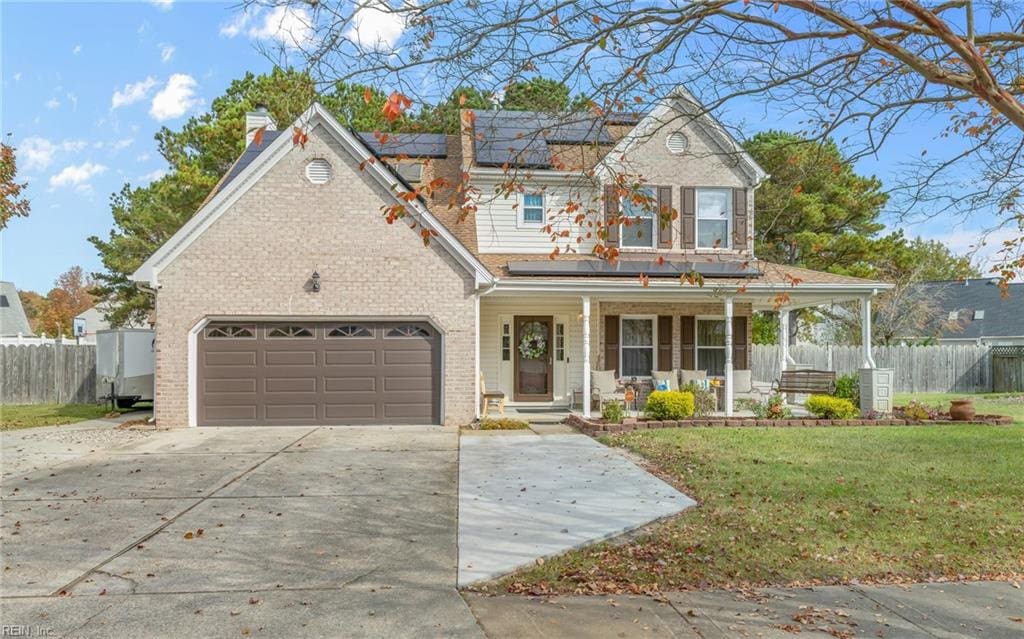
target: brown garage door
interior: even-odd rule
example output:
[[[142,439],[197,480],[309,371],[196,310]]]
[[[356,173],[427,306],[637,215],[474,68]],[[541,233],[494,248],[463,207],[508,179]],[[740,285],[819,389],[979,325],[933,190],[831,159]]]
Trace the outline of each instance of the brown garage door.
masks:
[[[221,322],[209,324],[200,336],[198,354],[198,424],[208,426],[252,425],[360,424],[440,424],[440,338],[433,326],[420,322],[283,322],[267,323]]]

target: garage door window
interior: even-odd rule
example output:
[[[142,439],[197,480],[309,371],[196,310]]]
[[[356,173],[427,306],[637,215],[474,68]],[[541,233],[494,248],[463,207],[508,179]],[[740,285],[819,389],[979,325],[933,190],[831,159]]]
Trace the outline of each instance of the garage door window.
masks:
[[[388,330],[387,337],[391,338],[410,337],[431,337],[429,332],[425,327],[414,325],[399,325]]]
[[[342,325],[329,330],[327,334],[328,338],[372,338],[373,334],[372,330],[364,326],[356,325]]]
[[[267,338],[311,338],[314,336],[312,331],[309,328],[301,326],[280,326],[276,327],[268,328],[267,333]]]
[[[209,339],[230,339],[255,338],[255,332],[254,327],[248,326],[215,326],[206,328],[205,337]]]

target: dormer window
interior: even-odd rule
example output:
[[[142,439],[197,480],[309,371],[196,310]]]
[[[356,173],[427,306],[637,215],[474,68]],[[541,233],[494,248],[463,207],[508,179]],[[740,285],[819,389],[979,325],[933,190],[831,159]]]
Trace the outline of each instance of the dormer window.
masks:
[[[521,198],[520,205],[520,221],[522,225],[533,226],[542,226],[545,222],[545,205],[543,193],[524,193]]]
[[[732,190],[727,188],[698,188],[696,192],[696,206],[697,248],[702,249],[726,249],[730,247],[730,230],[732,215]]]
[[[657,193],[655,187],[643,187],[638,190],[645,197],[639,198],[631,196],[623,198],[621,202],[621,212],[622,222],[620,231],[621,241],[621,246],[627,248],[654,248],[656,244],[655,221],[657,202]]]

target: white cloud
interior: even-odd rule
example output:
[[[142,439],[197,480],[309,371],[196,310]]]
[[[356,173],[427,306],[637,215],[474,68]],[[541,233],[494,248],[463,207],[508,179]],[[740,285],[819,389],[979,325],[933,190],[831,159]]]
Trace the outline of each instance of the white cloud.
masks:
[[[15,82],[20,82],[21,76],[22,78],[22,74],[21,72],[17,72],[12,75]]]
[[[134,143],[134,138],[126,138],[124,139],[118,140],[111,143],[111,148],[116,151],[122,150],[130,146]]]
[[[242,33],[245,28],[248,24],[250,19],[250,14],[246,11],[242,11],[235,16],[232,20],[221,25],[219,31],[220,36],[228,38],[233,38]]]
[[[67,100],[72,104],[72,108],[76,111],[78,100],[76,94],[68,92],[66,95]]]
[[[141,163],[145,162],[149,160],[150,156],[148,153],[142,153],[135,158],[136,163]]]
[[[172,8],[174,0],[150,0],[151,4],[162,11],[168,11]]]
[[[176,50],[175,46],[170,44],[166,44],[160,43],[160,55],[161,61],[165,63],[171,60]]]
[[[388,50],[393,49],[405,30],[405,15],[391,12],[386,3],[379,1],[375,3],[369,3],[357,9],[352,16],[349,26],[343,35],[357,44],[364,49]]]
[[[79,165],[70,165],[66,167],[58,173],[49,178],[49,184],[51,188],[58,188],[72,186],[79,190],[84,191],[89,189],[89,182],[94,176],[99,175],[106,171],[107,167],[101,164],[96,164],[88,161]]]
[[[154,96],[150,110],[150,115],[160,122],[182,116],[201,102],[195,95],[196,80],[192,76],[184,74],[173,74],[169,79],[165,87]]]
[[[157,169],[139,177],[138,182],[152,182],[160,179],[166,175],[167,171],[164,169]]]
[[[313,25],[311,15],[303,8],[295,8],[283,5],[275,7],[262,15],[262,21],[248,30],[249,37],[256,39],[269,39],[276,40],[286,47],[296,48],[308,45],[313,39]]]
[[[44,105],[46,108],[52,110],[57,108],[60,106],[60,102],[55,98],[51,98],[45,102]]]
[[[85,140],[64,140],[60,146],[61,150],[65,152],[72,153],[78,152],[84,149],[89,145]]]
[[[158,83],[156,79],[150,76],[139,82],[126,84],[123,90],[115,90],[111,100],[111,109],[116,109],[123,106],[129,105],[147,98],[150,92]]]
[[[82,45],[80,44],[76,44],[72,51],[73,55],[77,55],[81,53],[82,49]]]
[[[45,169],[52,163],[54,154],[57,149],[55,145],[47,139],[39,137],[28,137],[21,141],[17,148],[17,159],[24,164],[25,170],[41,169]]]

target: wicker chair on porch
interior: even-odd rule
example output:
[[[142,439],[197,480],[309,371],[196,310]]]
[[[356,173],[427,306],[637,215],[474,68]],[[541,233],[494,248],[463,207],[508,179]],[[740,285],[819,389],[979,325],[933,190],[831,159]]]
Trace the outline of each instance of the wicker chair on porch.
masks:
[[[614,402],[625,403],[625,390],[618,383],[615,370],[607,370],[603,371],[591,370],[591,380],[592,396],[589,401],[598,400],[598,410],[603,408],[605,402],[616,401]]]

